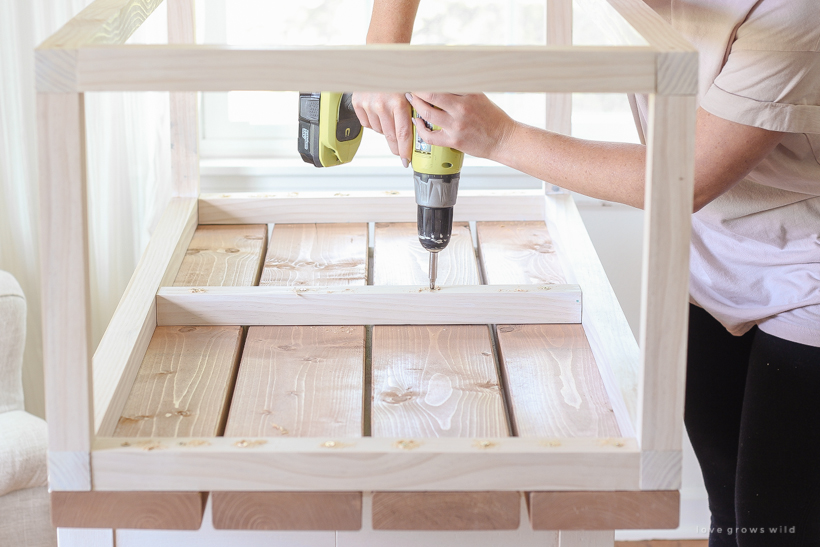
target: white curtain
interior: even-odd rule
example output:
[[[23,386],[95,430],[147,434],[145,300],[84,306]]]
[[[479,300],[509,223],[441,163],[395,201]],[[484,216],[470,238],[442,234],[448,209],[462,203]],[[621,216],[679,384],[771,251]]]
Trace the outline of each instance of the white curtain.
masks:
[[[168,98],[166,93],[87,93],[86,99],[88,151],[89,203],[93,339],[96,347],[157,221],[170,196],[170,155]],[[20,282],[28,300],[28,327],[23,377],[27,411],[44,417],[38,241],[38,192],[33,49],[88,4],[92,0],[0,0],[0,269],[10,271]],[[159,43],[167,41],[166,12],[163,4],[131,39],[130,43]]]

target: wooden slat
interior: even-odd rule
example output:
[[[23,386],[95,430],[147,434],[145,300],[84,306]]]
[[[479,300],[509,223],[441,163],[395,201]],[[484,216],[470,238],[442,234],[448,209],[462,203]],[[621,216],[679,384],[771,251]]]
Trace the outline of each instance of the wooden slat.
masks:
[[[500,437],[508,434],[506,417],[488,329],[485,325],[433,326],[374,326],[372,334],[372,383],[371,436],[376,437]],[[430,493],[426,492],[404,492],[400,493],[375,493],[373,497],[373,529],[440,530],[496,529],[515,529],[519,522],[519,496],[517,492]],[[386,285],[408,283],[422,283],[427,280],[427,262],[429,254],[419,244],[416,224],[378,224],[375,231],[374,252],[374,283]],[[454,224],[451,242],[439,257],[439,285],[479,283],[479,276],[469,226]],[[432,311],[428,320],[434,324],[439,314]]]
[[[87,208],[86,149],[84,96],[80,94],[40,94],[37,98],[40,194],[40,252],[42,272],[43,356],[49,436],[49,483],[52,490],[89,490],[91,486],[89,458],[93,428],[91,321]]]
[[[485,282],[490,285],[507,284],[561,284],[566,283],[562,265],[546,225],[542,222],[478,222],[477,227],[477,237]]]
[[[507,435],[507,425],[498,377],[494,361],[488,326],[378,326],[373,328],[372,347],[372,375],[373,395],[371,433],[375,437],[494,437]]]
[[[373,274],[373,285],[418,285],[428,282],[429,252],[423,248],[419,242],[417,225],[413,223],[380,223],[375,226],[374,236],[379,255],[374,261]],[[437,286],[457,285],[476,285],[480,283],[475,260],[475,255],[468,223],[454,223],[450,242],[446,248],[439,253]]]
[[[546,0],[546,40],[548,45],[563,46],[572,46],[573,19],[572,0]],[[545,128],[550,131],[561,133],[567,135],[571,135],[572,93],[546,93],[546,123]]]
[[[73,59],[54,59],[45,54],[38,57],[38,91],[52,90],[57,86],[78,91],[198,91],[324,89],[355,89],[363,91],[401,91],[420,88],[433,91],[470,92],[654,92],[657,52],[647,47],[462,46],[408,46],[401,43],[361,46],[304,47],[247,49],[221,45],[156,45],[103,46],[78,49]],[[76,74],[76,79],[67,81],[60,76],[65,72]],[[431,56],[437,59],[435,66],[429,66]]]
[[[498,325],[497,330],[499,348],[514,421],[519,436],[554,437],[619,437],[620,433],[590,347],[581,325]],[[512,281],[520,283],[564,283],[564,273],[549,232],[543,223],[477,223],[477,236],[485,281],[490,284]]]
[[[399,492],[375,492],[373,496],[373,514],[372,525],[374,530],[452,530],[457,521],[459,530],[510,530],[518,528],[520,519],[519,512],[512,509],[520,507],[520,494],[516,492],[420,492],[413,493]]]
[[[159,490],[280,491],[406,491],[631,490],[638,490],[640,451],[634,439],[616,438],[605,441],[592,438],[545,439],[505,437],[457,438],[360,437],[350,438],[291,438],[287,437],[218,437],[202,442],[203,438],[149,439],[97,438],[92,455],[92,470],[95,490]]]
[[[634,427],[637,411],[640,354],[635,338],[587,233],[583,222],[571,195],[545,195],[545,209],[548,227],[554,238],[553,242],[561,259],[567,281],[581,284],[584,288],[584,309],[582,325],[603,381],[621,433],[625,437],[635,437]]]
[[[130,389],[157,325],[156,294],[159,287],[171,283],[178,271],[197,225],[197,203],[195,198],[172,198],[161,218],[148,245],[145,250],[93,357],[95,424],[98,435],[107,436],[112,433],[117,424]]]
[[[432,292],[427,285],[405,286],[349,286],[345,288],[303,287],[176,287],[161,288],[157,295],[157,320],[159,325],[294,325],[429,324],[433,316],[437,324],[576,323],[581,322],[581,291],[577,285],[561,285],[439,286]]]
[[[534,492],[528,495],[528,504],[533,530],[602,530],[625,529],[669,529],[678,527],[680,514],[680,493],[676,491],[616,491],[612,492]]]
[[[238,362],[242,327],[186,327],[157,327],[114,433],[115,437],[178,437],[197,436],[212,437],[220,434]]]
[[[171,145],[171,159],[172,183],[175,195],[189,197],[199,197],[199,129],[197,92],[170,92]],[[195,20],[195,0],[167,0],[168,22],[168,44],[186,43],[191,44],[196,43]]]
[[[200,214],[202,224],[300,223],[401,222],[415,222],[418,213],[413,191],[352,191],[348,192],[326,192],[203,194],[200,199]],[[540,190],[461,190],[459,194],[457,204],[454,209],[454,221],[459,222],[474,220],[544,220],[544,214]],[[315,213],[322,210],[320,219]]]
[[[644,455],[642,474],[642,489],[676,489],[680,486],[684,391],[688,320],[689,250],[693,196],[696,100],[691,96],[670,96],[652,95],[649,104],[649,127],[647,151],[645,208],[645,242],[642,271],[641,326],[640,335],[643,372],[643,387],[638,408],[638,433]]]
[[[215,529],[251,530],[360,530],[362,525],[362,492],[214,492],[213,497],[213,525]]]
[[[177,530],[196,530],[200,528],[207,495],[199,492],[102,492],[98,491],[82,492],[53,492],[51,494],[51,513],[52,523],[55,527]]]
[[[262,225],[217,226],[200,225],[194,234],[173,284],[175,286],[252,286],[258,283],[265,244],[267,237],[267,227]]]
[[[619,437],[620,433],[583,329],[580,325],[502,325],[497,328],[500,356],[506,373],[505,379],[510,395],[513,416],[519,437]]]
[[[260,286],[316,286],[365,285],[367,276],[368,230],[367,224],[275,224],[265,259]]]
[[[334,437],[356,437],[362,434],[362,398],[364,362],[364,326],[308,326],[302,327],[283,326],[279,327],[250,327],[225,432],[225,436],[275,437],[279,436]]]
[[[365,328],[360,326],[289,326],[250,327],[225,435],[260,437],[361,437],[363,430],[363,399],[365,344]],[[367,273],[368,246],[366,224],[316,225],[279,225],[274,226],[267,255],[262,283],[287,287],[317,285],[364,285]],[[219,529],[314,530],[358,530],[362,523],[362,492],[214,492],[213,499],[214,526]]]

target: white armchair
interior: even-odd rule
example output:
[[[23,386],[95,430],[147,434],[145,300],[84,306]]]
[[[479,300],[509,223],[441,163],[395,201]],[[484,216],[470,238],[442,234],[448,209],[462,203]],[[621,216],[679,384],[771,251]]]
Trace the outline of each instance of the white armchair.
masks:
[[[45,421],[24,411],[22,381],[22,362],[26,331],[26,300],[19,285],[13,276],[4,271],[0,271],[0,546],[38,547],[57,546],[56,534],[50,520],[49,496],[47,489],[47,430]]]

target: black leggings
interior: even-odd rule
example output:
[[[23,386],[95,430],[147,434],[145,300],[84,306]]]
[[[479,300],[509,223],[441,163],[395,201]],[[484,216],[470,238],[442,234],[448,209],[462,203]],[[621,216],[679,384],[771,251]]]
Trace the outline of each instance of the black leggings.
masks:
[[[820,546],[820,348],[789,342],[755,329],[740,337],[730,335],[722,325],[701,308],[690,306],[688,369],[686,385],[685,424],[702,470],[712,515],[709,547],[790,546]]]

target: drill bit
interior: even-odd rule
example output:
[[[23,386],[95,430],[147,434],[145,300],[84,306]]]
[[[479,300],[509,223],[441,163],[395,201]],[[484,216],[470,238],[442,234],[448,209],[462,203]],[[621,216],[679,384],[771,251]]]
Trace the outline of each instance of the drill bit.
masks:
[[[430,290],[434,290],[437,276],[437,259],[438,253],[434,252],[430,252],[429,267]]]

